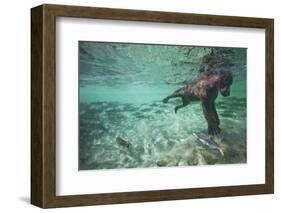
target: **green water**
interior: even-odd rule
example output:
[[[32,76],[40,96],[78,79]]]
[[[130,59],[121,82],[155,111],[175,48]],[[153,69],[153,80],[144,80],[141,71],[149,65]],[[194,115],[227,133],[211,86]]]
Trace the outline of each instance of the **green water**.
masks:
[[[184,81],[196,78],[202,57],[210,52],[211,48],[205,47],[172,46],[162,45],[145,45],[87,42],[79,42],[80,101],[79,106],[79,170],[101,169],[138,168],[168,166],[183,166],[246,163],[246,49],[240,48],[217,48],[223,53],[221,60],[223,65],[233,73],[234,78],[230,97],[217,96],[216,105],[221,122],[220,127],[222,131],[221,135],[216,138],[217,143],[222,144],[224,151],[224,156],[216,150],[204,147],[191,133],[207,133],[207,124],[202,113],[201,103],[195,102],[179,110],[176,115],[173,108],[180,103],[180,99],[173,99],[166,104],[162,103],[163,98],[182,86]],[[129,143],[129,146],[120,145],[116,140],[118,136]]]

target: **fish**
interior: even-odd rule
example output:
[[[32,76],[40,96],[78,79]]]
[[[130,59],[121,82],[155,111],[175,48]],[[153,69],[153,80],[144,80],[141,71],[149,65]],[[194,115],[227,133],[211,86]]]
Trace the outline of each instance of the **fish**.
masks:
[[[204,134],[201,134],[193,133],[193,136],[197,138],[203,145],[211,149],[213,149],[218,150],[221,155],[224,156],[223,146],[222,145],[217,143],[214,140],[213,141],[211,137]]]
[[[127,148],[131,146],[131,143],[130,142],[125,140],[120,137],[118,137],[117,136],[116,141],[119,145],[127,147]]]

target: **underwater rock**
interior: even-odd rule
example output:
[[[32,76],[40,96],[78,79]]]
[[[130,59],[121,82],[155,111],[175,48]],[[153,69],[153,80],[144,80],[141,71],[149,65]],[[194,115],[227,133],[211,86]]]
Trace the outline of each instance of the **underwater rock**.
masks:
[[[221,156],[217,154],[219,153],[215,150],[207,150],[201,149],[200,152],[201,155],[206,163],[206,164],[211,165],[215,164],[219,161],[220,157]]]
[[[127,148],[131,146],[131,143],[125,140],[120,137],[117,137],[116,140],[117,143],[122,146],[127,147]]]
[[[178,164],[178,166],[187,166],[189,164],[183,160],[180,160]]]
[[[158,109],[159,110],[154,111],[154,113],[159,114],[163,113],[163,111]]]
[[[180,158],[176,156],[174,157],[170,156],[166,156],[166,158],[159,160],[156,162],[157,166],[161,167],[168,166],[166,167],[173,166],[178,166],[181,159]]]
[[[198,165],[199,163],[198,157],[198,153],[197,149],[194,149],[191,153],[191,154],[188,160],[187,159],[187,164],[191,166]]]
[[[150,112],[151,110],[151,108],[147,107],[149,108],[145,107],[147,108],[141,108],[140,111],[143,112]]]
[[[149,118],[149,115],[141,113],[142,112],[136,112],[132,114],[137,118],[141,119],[145,119]]]
[[[206,161],[200,152],[197,154],[198,164],[199,165],[205,165],[208,163]]]
[[[165,160],[160,160],[156,162],[157,166],[162,167],[167,166],[168,162]]]
[[[160,102],[153,102],[150,104],[148,105],[153,108],[156,107],[161,107],[162,106],[162,102],[158,103]]]

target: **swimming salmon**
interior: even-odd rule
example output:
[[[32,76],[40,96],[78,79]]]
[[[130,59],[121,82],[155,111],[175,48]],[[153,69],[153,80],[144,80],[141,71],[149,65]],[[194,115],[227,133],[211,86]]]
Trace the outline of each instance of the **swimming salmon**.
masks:
[[[217,143],[208,136],[204,134],[201,134],[193,133],[193,137],[194,135],[203,145],[209,147],[207,148],[218,150],[223,157],[224,155],[223,146]]]

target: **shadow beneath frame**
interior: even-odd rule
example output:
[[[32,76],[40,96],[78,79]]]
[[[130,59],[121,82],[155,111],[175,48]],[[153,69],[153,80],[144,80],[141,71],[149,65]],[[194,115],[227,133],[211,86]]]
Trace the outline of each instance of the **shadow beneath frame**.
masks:
[[[28,204],[30,204],[30,197],[26,197],[22,196],[18,198],[21,202]]]

